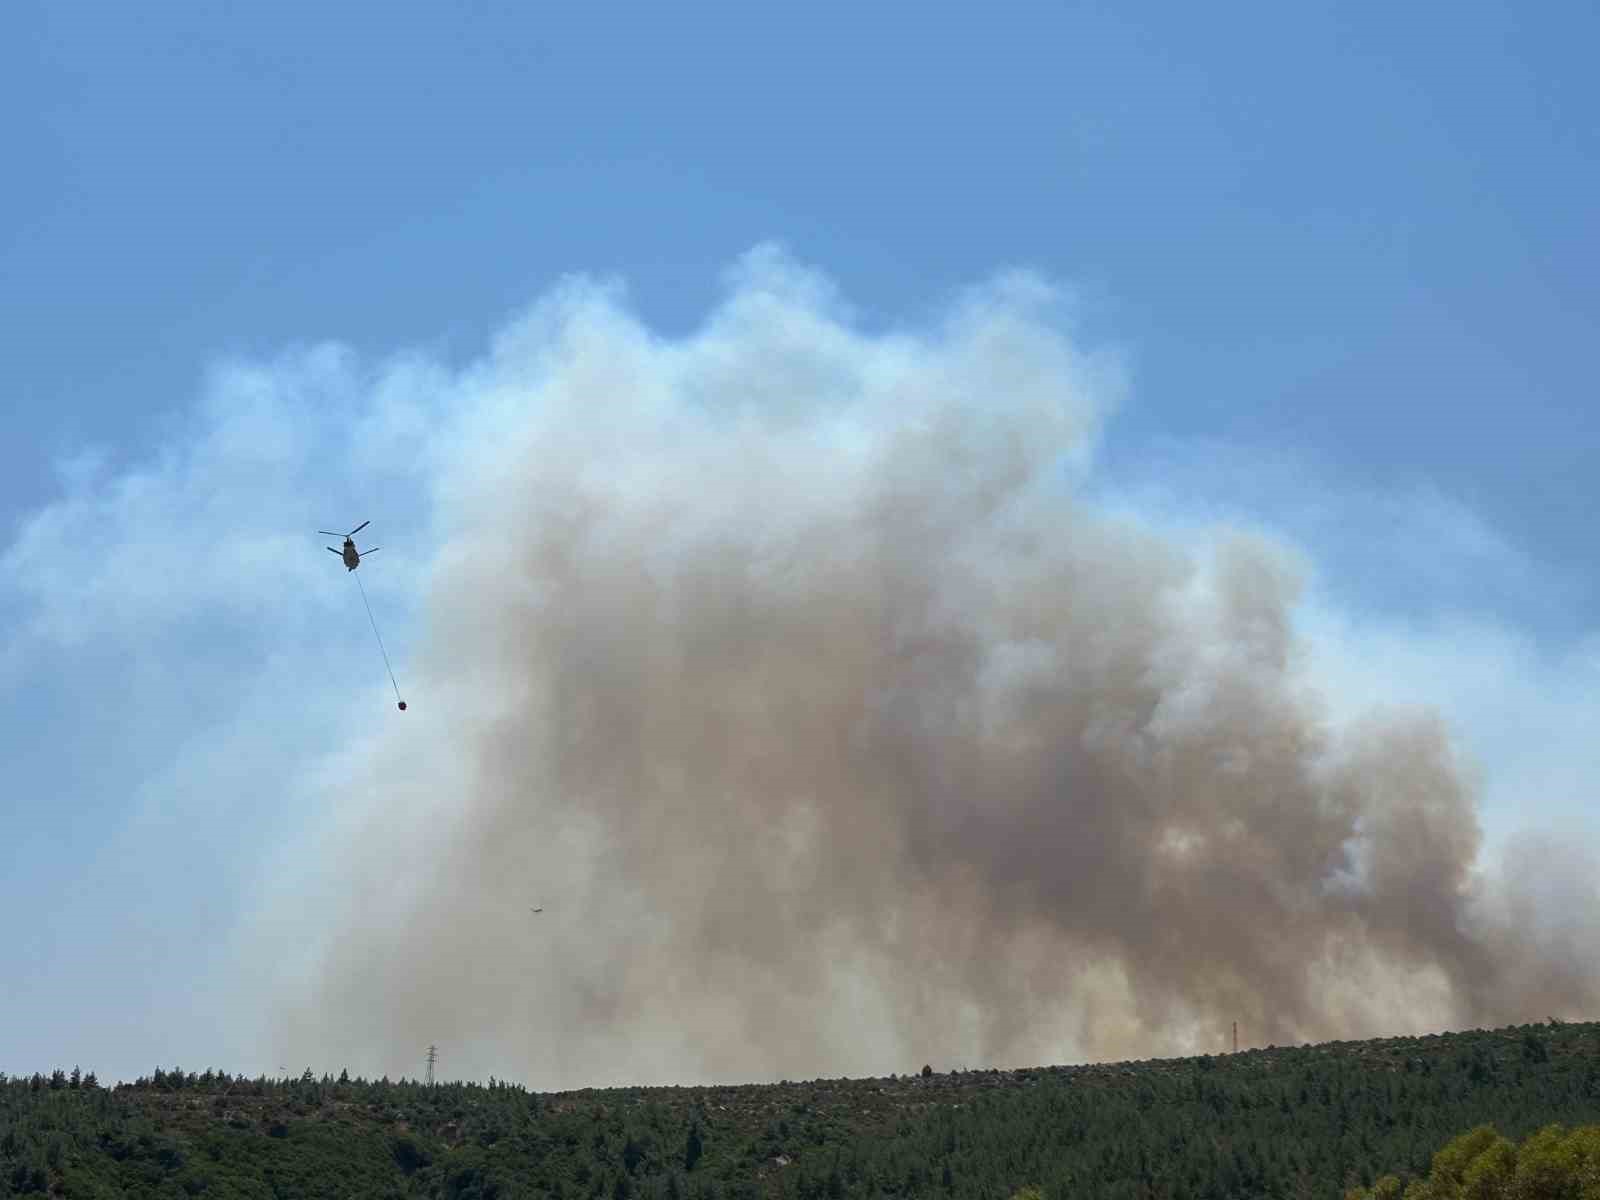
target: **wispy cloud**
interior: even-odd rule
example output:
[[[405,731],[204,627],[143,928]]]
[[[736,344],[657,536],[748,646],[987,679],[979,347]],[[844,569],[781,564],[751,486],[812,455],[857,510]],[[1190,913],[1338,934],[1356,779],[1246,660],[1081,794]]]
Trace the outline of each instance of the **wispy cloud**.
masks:
[[[1561,564],[1534,560],[1466,504],[1423,479],[1400,485],[1381,485],[1297,447],[1237,445],[1208,438],[1157,438],[1139,444],[1093,481],[1101,503],[1128,506],[1178,529],[1223,522],[1265,529],[1316,552],[1307,564],[1314,586],[1345,604],[1431,619],[1443,613],[1571,626],[1580,589]]]

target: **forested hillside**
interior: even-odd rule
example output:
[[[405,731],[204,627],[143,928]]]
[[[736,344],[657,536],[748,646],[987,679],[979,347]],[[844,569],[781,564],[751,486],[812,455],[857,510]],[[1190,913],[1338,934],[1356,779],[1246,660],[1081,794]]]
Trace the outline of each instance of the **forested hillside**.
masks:
[[[1600,1024],[1551,1024],[1498,1030],[1252,1051],[1227,1056],[1015,1071],[920,1072],[886,1079],[809,1081],[735,1087],[637,1088],[542,1094],[506,1082],[426,1084],[312,1075],[284,1081],[172,1070],[109,1089],[75,1071],[0,1080],[0,1195],[50,1192],[72,1196],[345,1197],[544,1197],[655,1200],[915,1196],[1005,1199],[1026,1185],[1055,1197],[1341,1197],[1384,1176],[1425,1176],[1435,1151],[1466,1130],[1485,1123],[1516,1139],[1550,1123],[1583,1124],[1600,1120]]]

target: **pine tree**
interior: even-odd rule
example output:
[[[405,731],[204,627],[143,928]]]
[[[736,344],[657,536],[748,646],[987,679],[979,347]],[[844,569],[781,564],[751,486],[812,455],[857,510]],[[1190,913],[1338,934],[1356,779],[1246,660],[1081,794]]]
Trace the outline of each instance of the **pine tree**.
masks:
[[[684,1168],[686,1172],[693,1171],[703,1152],[703,1141],[697,1121],[692,1125],[687,1135],[684,1160]]]

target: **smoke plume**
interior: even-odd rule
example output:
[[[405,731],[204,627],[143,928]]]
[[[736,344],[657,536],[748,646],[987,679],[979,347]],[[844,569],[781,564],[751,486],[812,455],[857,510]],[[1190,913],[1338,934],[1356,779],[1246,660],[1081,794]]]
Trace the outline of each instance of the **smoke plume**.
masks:
[[[437,1043],[451,1075],[512,1075],[537,1086],[791,1078],[1218,1051],[1233,1020],[1254,1045],[1594,1013],[1598,981],[1581,948],[1596,926],[1593,876],[1583,864],[1544,874],[1537,894],[1483,872],[1473,779],[1442,723],[1426,711],[1333,722],[1295,634],[1305,568],[1293,548],[1229,527],[1181,536],[1089,499],[1096,440],[1121,387],[1115,363],[1076,346],[1054,291],[1028,276],[1002,276],[920,330],[864,331],[821,279],[766,250],[745,259],[708,324],[681,340],[655,337],[605,287],[573,282],[542,303],[447,385],[461,418],[435,447],[440,552],[428,586],[424,646],[406,666],[411,711],[328,775],[327,804],[357,813],[329,843],[332,901],[301,1003],[280,1015],[279,1038],[292,1059],[415,1075],[421,1046]]]

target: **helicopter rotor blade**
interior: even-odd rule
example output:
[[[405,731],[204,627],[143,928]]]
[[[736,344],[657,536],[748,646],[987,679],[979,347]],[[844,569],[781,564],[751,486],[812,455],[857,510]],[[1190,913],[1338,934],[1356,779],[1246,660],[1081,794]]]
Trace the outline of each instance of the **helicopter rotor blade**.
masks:
[[[382,547],[374,547],[367,550],[359,552],[360,556],[365,556],[378,551]]]
[[[328,536],[344,536],[334,531],[327,531],[319,530],[317,533]]]
[[[342,557],[342,553],[338,550],[331,546],[327,546],[326,549],[333,553]]]
[[[361,525],[359,525],[347,535],[353,537],[354,533],[359,532],[370,524],[370,518],[368,521],[364,521]]]

